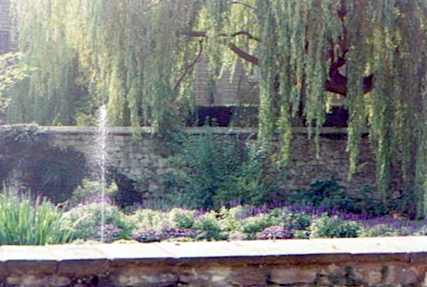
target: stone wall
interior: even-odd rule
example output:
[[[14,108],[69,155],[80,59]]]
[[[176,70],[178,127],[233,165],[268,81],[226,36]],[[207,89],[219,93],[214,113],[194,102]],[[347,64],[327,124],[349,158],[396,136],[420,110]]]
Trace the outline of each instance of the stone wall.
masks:
[[[316,150],[314,141],[307,138],[306,128],[296,128],[293,143],[291,161],[289,165],[288,181],[285,188],[292,189],[307,187],[314,179],[328,179],[333,177],[351,190],[357,190],[366,185],[373,185],[375,181],[375,165],[369,146],[367,138],[363,138],[362,142],[359,168],[351,182],[347,182],[348,168],[348,155],[346,151],[346,129],[323,128],[320,139],[320,157],[316,159]],[[149,129],[141,129],[142,137],[138,139],[132,136],[132,128],[112,128],[109,132],[107,147],[108,165],[116,171],[132,180],[141,182],[148,191],[156,191],[159,187],[158,176],[170,170],[163,148],[165,144],[151,136]],[[97,152],[95,142],[96,128],[58,127],[47,127],[42,130],[48,137],[50,143],[62,147],[72,147],[84,153],[90,158]],[[222,136],[237,136],[242,140],[254,139],[256,135],[255,130],[248,129],[211,128],[212,133]],[[204,132],[203,129],[192,128],[187,130],[188,136],[196,136]]]
[[[405,238],[338,239],[320,240],[293,240],[238,242],[225,242],[130,244],[94,245],[76,245],[45,247],[1,247],[2,259],[0,263],[0,285],[6,287],[176,287],[180,286],[197,287],[277,287],[281,286],[296,287],[343,287],[347,286],[372,287],[427,287],[427,237],[409,237]]]

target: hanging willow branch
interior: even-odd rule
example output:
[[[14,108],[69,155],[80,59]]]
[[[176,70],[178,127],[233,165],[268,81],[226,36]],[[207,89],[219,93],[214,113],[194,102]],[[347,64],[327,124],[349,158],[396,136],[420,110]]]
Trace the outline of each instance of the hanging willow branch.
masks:
[[[183,120],[178,118],[180,106],[192,102],[191,74],[202,53],[207,57],[210,77],[214,80],[241,58],[246,68],[260,77],[259,137],[264,147],[271,147],[273,134],[280,133],[282,157],[287,160],[291,151],[292,117],[302,116],[319,147],[320,128],[323,124],[331,93],[343,95],[350,114],[348,148],[350,155],[350,173],[359,172],[358,159],[361,131],[368,128],[377,163],[377,188],[382,192],[385,203],[390,200],[390,186],[396,187],[403,192],[416,182],[418,192],[425,179],[425,121],[427,108],[425,98],[427,56],[423,47],[427,47],[427,2],[419,0],[408,1],[390,0],[242,0],[158,0],[154,1],[68,0],[12,0],[19,32],[18,46],[23,55],[23,65],[32,68],[30,76],[7,91],[10,101],[8,112],[9,122],[37,122],[41,124],[64,124],[87,123],[84,119],[93,119],[94,111],[102,103],[107,103],[111,125],[150,125],[159,132],[170,129]],[[202,40],[197,51],[193,39]],[[417,201],[423,197],[417,192]],[[398,176],[394,176],[393,169],[398,171]]]

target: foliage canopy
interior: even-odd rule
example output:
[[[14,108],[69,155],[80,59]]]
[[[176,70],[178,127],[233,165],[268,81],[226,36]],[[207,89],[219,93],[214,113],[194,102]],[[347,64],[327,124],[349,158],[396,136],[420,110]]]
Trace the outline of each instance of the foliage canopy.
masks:
[[[344,97],[350,114],[348,147],[351,161],[350,174],[357,171],[358,148],[362,134],[368,129],[376,154],[378,185],[385,202],[390,195],[387,191],[392,181],[391,170],[398,166],[402,175],[401,189],[407,189],[417,181],[419,188],[414,193],[421,199],[426,172],[427,115],[426,72],[427,2],[423,0],[381,0],[375,1],[323,0],[145,0],[123,1],[97,0],[13,0],[19,33],[19,48],[24,54],[24,62],[37,70],[29,78],[9,92],[10,101],[8,112],[11,122],[37,121],[42,124],[70,124],[84,121],[102,102],[107,104],[112,125],[136,125],[149,124],[157,130],[164,130],[184,113],[193,96],[191,88],[193,68],[202,52],[207,56],[213,77],[220,75],[222,67],[231,67],[237,58],[244,60],[250,69],[260,75],[260,106],[259,137],[263,145],[268,147],[275,132],[280,132],[282,141],[282,159],[287,162],[292,135],[291,119],[295,116],[304,116],[307,124],[317,140],[328,106],[328,93],[335,93]]]

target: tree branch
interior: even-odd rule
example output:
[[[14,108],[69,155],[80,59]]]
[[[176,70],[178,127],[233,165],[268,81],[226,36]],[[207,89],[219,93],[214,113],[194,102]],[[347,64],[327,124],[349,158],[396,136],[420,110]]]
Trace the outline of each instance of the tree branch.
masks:
[[[239,48],[234,44],[233,43],[229,43],[228,47],[236,54],[241,58],[245,60],[250,63],[254,64],[255,65],[259,65],[259,61],[257,57],[250,54],[243,50]]]
[[[191,63],[186,66],[182,74],[177,81],[174,87],[174,91],[177,91],[179,88],[182,82],[188,74],[192,72],[194,68],[195,65],[197,64],[201,57],[203,52],[203,40],[200,40],[199,43],[199,50],[195,58]]]
[[[224,33],[220,33],[219,36],[224,37],[231,37],[233,38],[239,36],[245,36],[249,38],[250,40],[259,41],[260,41],[260,39],[249,32],[250,31],[241,30],[230,34]],[[190,37],[208,37],[207,32],[203,31],[192,31],[184,33],[184,34]]]
[[[256,10],[257,9],[253,6],[247,3],[240,1],[233,1],[229,4],[233,4],[231,5],[236,4],[241,5],[247,8],[252,10]]]
[[[326,91],[338,94],[345,96],[347,95],[347,77],[338,70],[346,64],[346,56],[349,51],[348,44],[348,33],[347,28],[345,24],[345,18],[347,15],[347,8],[344,0],[341,0],[341,4],[339,9],[337,11],[337,15],[341,22],[342,30],[342,34],[339,38],[337,43],[331,42],[330,64],[328,76],[329,76],[325,84],[325,89]],[[364,94],[369,92],[373,89],[374,85],[374,75],[372,74],[363,78],[361,83]],[[335,47],[338,47],[340,54],[335,58]]]
[[[236,32],[229,35],[230,37],[234,37],[242,35],[246,36],[251,40],[253,40],[258,42],[262,41],[259,38],[253,35],[250,32],[243,30]]]

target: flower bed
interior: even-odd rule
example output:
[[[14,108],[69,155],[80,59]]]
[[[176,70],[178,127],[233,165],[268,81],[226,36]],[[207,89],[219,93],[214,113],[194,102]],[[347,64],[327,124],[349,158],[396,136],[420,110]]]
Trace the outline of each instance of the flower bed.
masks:
[[[118,210],[108,213],[107,221],[109,228],[104,230],[114,230],[116,236],[103,236],[107,241],[124,240],[130,239],[140,242],[176,241],[188,241],[247,240],[302,239],[317,238],[339,238],[393,236],[427,235],[427,221],[412,221],[404,219],[395,219],[390,216],[368,218],[364,216],[352,214],[335,212],[328,212],[318,209],[289,206],[276,208],[256,208],[248,206],[237,206],[229,209],[224,208],[218,211],[195,211],[177,208],[167,211],[161,211],[149,209],[140,209],[130,214],[124,214]],[[74,240],[99,240],[99,235],[93,232],[84,232],[84,229],[96,230],[100,220],[92,220],[90,224],[74,225],[77,235]],[[115,209],[110,205],[107,210]],[[74,211],[70,210],[66,215]]]

